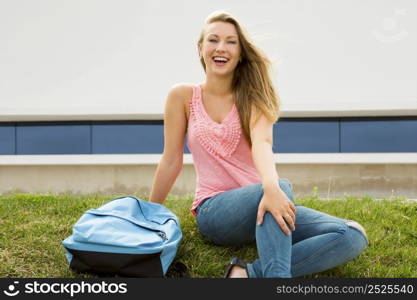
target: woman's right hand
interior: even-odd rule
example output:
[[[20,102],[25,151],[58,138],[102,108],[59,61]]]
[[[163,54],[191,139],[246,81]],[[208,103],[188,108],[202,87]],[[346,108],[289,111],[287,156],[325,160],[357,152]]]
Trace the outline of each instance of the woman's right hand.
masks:
[[[267,211],[271,213],[282,230],[286,235],[290,235],[290,231],[287,225],[287,223],[294,232],[295,228],[295,222],[296,208],[294,204],[289,200],[285,193],[279,187],[268,190],[264,190],[264,194],[262,198],[258,207],[257,219],[257,223],[259,226],[263,223],[263,219],[264,215]]]

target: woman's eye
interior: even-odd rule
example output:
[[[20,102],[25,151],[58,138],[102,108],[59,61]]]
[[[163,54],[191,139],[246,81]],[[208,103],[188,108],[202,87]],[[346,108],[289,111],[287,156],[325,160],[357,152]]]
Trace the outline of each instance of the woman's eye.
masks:
[[[230,41],[227,43],[236,44],[236,41]],[[217,40],[211,39],[208,41],[213,42],[217,42]]]

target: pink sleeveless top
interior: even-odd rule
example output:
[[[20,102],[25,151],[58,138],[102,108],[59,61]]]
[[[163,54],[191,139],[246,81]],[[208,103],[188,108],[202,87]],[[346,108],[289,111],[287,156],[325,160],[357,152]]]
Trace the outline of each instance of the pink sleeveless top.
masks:
[[[195,210],[202,200],[228,190],[256,183],[261,183],[261,179],[255,166],[252,157],[251,151],[247,140],[241,131],[240,120],[237,108],[234,103],[231,111],[220,124],[212,120],[205,110],[202,100],[201,85],[193,86],[193,95],[190,105],[190,114],[188,122],[187,145],[192,155],[197,178],[195,196],[191,209],[192,216],[196,216]]]

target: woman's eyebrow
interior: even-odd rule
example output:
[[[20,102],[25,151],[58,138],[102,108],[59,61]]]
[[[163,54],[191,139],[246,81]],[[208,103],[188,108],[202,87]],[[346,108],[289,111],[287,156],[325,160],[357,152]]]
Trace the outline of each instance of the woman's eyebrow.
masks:
[[[237,36],[235,35],[230,35],[226,37],[228,38],[233,37],[237,38]],[[214,34],[208,34],[211,35],[218,37],[218,35]]]

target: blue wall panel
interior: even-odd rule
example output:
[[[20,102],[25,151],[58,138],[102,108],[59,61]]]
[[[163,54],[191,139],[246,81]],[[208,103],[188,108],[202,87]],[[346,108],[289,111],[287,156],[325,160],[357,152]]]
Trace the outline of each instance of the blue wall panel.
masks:
[[[354,118],[350,119],[341,119],[341,152],[417,152],[417,119],[400,119],[374,118],[373,120],[365,119]]]
[[[281,119],[274,125],[273,136],[274,143],[273,148],[274,153],[316,153],[339,152],[339,120],[332,118],[324,119],[322,118],[309,120],[303,119]]]
[[[152,154],[161,154],[163,150],[163,121],[103,121],[83,122],[48,122],[0,123],[0,154],[4,155],[23,154],[121,154],[125,153]],[[282,118],[274,126],[273,135],[274,139],[273,152],[278,153],[326,153],[349,152],[417,152],[417,117],[368,117],[361,118]],[[184,143],[184,153],[190,153],[186,143]]]
[[[187,142],[188,136],[187,134],[184,140],[184,153],[189,154],[191,153],[187,145]]]
[[[17,142],[17,154],[91,154],[91,131],[89,125],[71,124],[64,125],[62,124],[45,124],[41,125],[27,124],[23,125],[18,123],[16,130]]]
[[[0,155],[14,155],[16,150],[15,147],[15,125],[9,124],[11,125],[5,125],[1,124],[0,127]]]
[[[132,154],[136,153],[143,154],[161,154],[163,151],[164,136],[163,138],[163,124],[93,124],[92,129],[92,148],[93,154]]]

